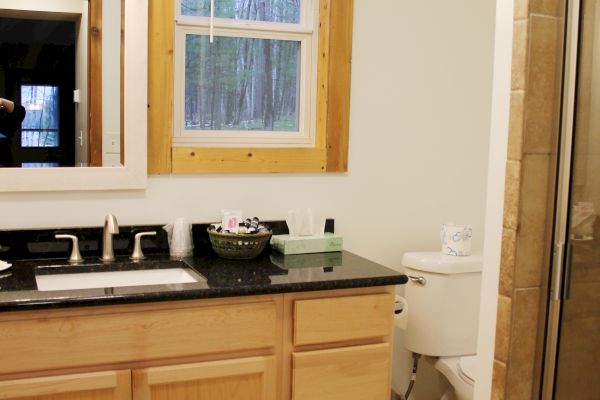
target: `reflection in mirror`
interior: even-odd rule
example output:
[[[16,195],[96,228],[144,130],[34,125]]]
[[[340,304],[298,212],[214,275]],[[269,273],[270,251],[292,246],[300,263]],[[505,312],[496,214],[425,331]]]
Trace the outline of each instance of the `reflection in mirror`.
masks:
[[[122,21],[124,1],[116,0],[67,0],[45,1],[23,0],[0,0],[0,96],[24,108],[26,113],[24,120],[13,132],[0,124],[0,167],[24,167],[113,166],[123,165],[123,94],[122,82],[123,36]]]

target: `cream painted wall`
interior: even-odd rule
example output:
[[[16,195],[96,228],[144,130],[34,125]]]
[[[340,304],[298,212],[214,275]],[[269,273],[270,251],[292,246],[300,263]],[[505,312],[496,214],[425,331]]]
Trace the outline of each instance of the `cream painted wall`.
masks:
[[[494,3],[475,0],[408,2],[393,0],[367,1],[355,0],[349,170],[347,174],[316,175],[312,174],[150,176],[146,191],[47,193],[0,193],[0,229],[102,225],[106,213],[114,213],[122,224],[164,223],[184,215],[195,221],[217,220],[220,208],[243,208],[247,215],[256,215],[264,219],[282,219],[290,208],[311,206],[335,219],[337,231],[344,235],[346,249],[393,268],[400,268],[401,255],[406,251],[439,249],[439,224],[448,221],[474,224],[475,248],[482,248],[483,241],[491,98],[494,21]],[[418,382],[415,400],[425,400],[436,396],[423,389],[431,377]]]

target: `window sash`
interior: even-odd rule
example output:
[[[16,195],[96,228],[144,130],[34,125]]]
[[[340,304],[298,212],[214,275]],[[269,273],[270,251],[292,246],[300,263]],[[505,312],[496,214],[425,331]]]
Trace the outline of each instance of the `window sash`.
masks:
[[[287,23],[264,21],[249,20],[215,17],[213,19],[213,28],[219,28],[242,29],[305,33],[312,34],[314,30],[315,20],[319,14],[314,12],[317,8],[318,4],[318,0],[300,0],[301,4],[300,9],[300,23]],[[210,17],[206,16],[191,16],[181,14],[181,2],[178,0],[174,0],[175,12],[175,25],[200,26],[208,27],[210,24]]]
[[[300,67],[298,116],[299,120],[299,132],[282,131],[267,131],[189,130],[185,128],[185,39],[187,34],[198,35],[209,35],[208,25],[198,24],[194,26],[176,26],[175,33],[174,88],[174,120],[173,147],[195,146],[202,147],[238,147],[247,145],[257,147],[312,147],[315,143],[316,109],[316,61],[316,54],[319,35],[296,29],[261,30],[248,27],[233,27],[214,24],[213,32],[214,36],[242,37],[281,40],[290,40],[300,42]],[[204,17],[191,17],[195,19],[208,19]],[[303,1],[304,6],[313,1]],[[265,23],[253,24],[254,27]],[[279,25],[294,25],[292,24],[275,24]]]

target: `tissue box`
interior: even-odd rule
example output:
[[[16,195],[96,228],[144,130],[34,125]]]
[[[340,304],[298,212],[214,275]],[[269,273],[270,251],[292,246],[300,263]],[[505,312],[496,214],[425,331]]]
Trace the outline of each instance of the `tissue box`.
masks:
[[[284,254],[300,254],[311,253],[334,252],[342,251],[343,240],[342,236],[331,233],[325,233],[324,236],[291,237],[288,235],[273,235],[270,242],[272,247],[277,251]]]

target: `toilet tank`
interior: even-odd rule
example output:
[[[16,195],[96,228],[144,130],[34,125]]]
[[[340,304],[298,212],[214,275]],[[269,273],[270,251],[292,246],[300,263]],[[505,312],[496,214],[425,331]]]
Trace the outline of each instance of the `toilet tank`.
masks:
[[[405,272],[409,277],[424,278],[420,284],[417,279],[409,280],[405,287],[405,297],[408,305],[405,346],[408,350],[421,354],[432,356],[458,356],[476,353],[481,282],[481,272],[483,261],[482,255],[478,253],[468,256],[455,256],[445,255],[440,252],[405,253],[401,262],[405,267]]]

